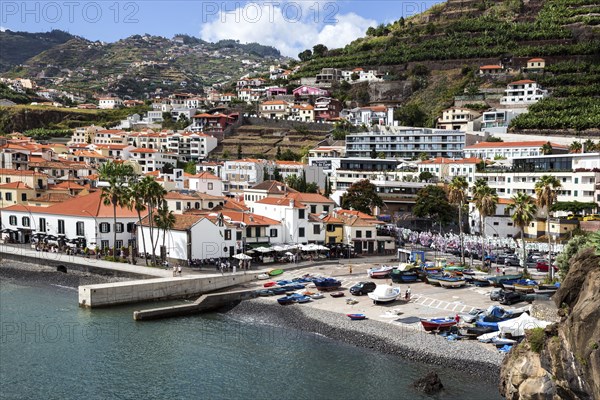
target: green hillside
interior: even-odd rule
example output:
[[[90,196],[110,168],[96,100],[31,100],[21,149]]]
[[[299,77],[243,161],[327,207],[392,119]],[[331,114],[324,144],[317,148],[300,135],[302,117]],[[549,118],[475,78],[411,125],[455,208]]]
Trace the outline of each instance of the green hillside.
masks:
[[[330,50],[305,62],[297,77],[313,76],[324,67],[347,68],[377,68],[387,72],[390,79],[411,79],[411,70],[419,64],[428,78],[417,86],[415,92],[406,103],[423,107],[430,125],[441,109],[450,105],[453,95],[461,94],[468,88],[483,86],[500,88],[512,79],[528,76],[515,74],[504,81],[489,82],[479,79],[476,72],[480,65],[504,61],[505,66],[518,72],[528,58],[544,56],[549,65],[546,74],[529,75],[550,90],[553,96],[532,107],[530,113],[515,121],[515,129],[600,129],[600,69],[600,4],[595,0],[484,0],[450,0],[435,6],[423,13],[407,19],[402,18],[390,24],[369,28],[366,36],[355,40],[343,48]]]
[[[23,63],[30,58],[40,53],[53,47],[64,43],[74,38],[71,34],[58,30],[42,33],[16,32],[8,30],[0,31],[0,73],[8,70],[18,65]]]

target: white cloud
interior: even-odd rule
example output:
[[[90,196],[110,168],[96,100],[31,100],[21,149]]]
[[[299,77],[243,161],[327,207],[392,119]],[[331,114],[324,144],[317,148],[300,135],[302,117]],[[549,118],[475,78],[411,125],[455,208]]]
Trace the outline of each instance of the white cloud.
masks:
[[[224,39],[235,39],[243,43],[252,42],[257,42],[264,45],[270,45],[280,50],[283,55],[297,57],[298,53],[319,43],[323,44],[330,48],[342,47],[358,37],[363,36],[368,26],[376,26],[376,21],[364,18],[354,13],[332,15],[335,10],[320,8],[318,13],[314,2],[307,2],[313,5],[312,9],[303,2],[296,3],[283,3],[279,7],[265,6],[270,3],[249,3],[232,11],[223,11],[213,20],[202,25],[199,36],[206,41],[216,41]],[[333,25],[324,20],[328,16],[337,21]]]
[[[4,32],[8,29],[6,27],[0,26],[0,32]]]

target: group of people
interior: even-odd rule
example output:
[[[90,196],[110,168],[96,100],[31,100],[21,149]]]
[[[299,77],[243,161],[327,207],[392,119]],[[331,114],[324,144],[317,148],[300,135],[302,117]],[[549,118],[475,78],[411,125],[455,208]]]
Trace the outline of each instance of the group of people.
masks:
[[[182,276],[182,268],[181,266],[173,265],[172,269],[173,277],[180,276]],[[166,259],[164,262],[164,265],[165,269],[169,269],[169,263]]]

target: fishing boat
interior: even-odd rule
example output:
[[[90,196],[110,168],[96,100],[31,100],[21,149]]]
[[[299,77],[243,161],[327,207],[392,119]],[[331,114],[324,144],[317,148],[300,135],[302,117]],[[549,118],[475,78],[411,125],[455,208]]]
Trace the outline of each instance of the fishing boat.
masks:
[[[471,279],[471,281],[475,286],[482,287],[486,287],[491,285],[490,281],[486,278],[488,277],[476,277],[474,275]]]
[[[364,314],[347,314],[348,317],[352,320],[362,320],[366,319],[366,315]]]
[[[391,272],[394,268],[390,266],[383,266],[379,268],[372,268],[367,271],[370,278],[387,278],[390,276]]]
[[[447,277],[443,276],[438,278],[439,283],[441,287],[448,288],[456,288],[461,287],[466,285],[466,283],[465,279],[458,277]]]
[[[345,296],[344,292],[340,291],[336,291],[338,292],[333,292],[329,295],[332,297],[336,298],[343,297]]]
[[[294,283],[293,281],[287,280],[279,280],[278,282],[277,280],[277,285],[282,286],[284,286]]]
[[[514,289],[521,292],[526,293],[534,293],[534,290],[538,283],[536,281],[530,280],[526,279],[528,280],[520,280],[514,283]]]
[[[264,297],[271,296],[275,294],[272,290],[266,289],[262,289],[264,290],[260,290],[256,293],[258,293],[258,296]]]
[[[269,287],[273,287],[273,286],[277,285],[277,283],[273,281],[265,282],[263,286],[267,288]]]
[[[310,296],[302,295],[303,294],[294,293],[287,297],[293,298],[292,299],[293,301],[300,304],[309,302],[312,300]]]
[[[401,292],[400,288],[396,288],[388,285],[378,285],[373,292],[368,293],[369,298],[371,298],[375,304],[380,303],[385,303],[394,301],[399,296]]]
[[[525,308],[510,310],[506,310],[501,307],[491,306],[484,314],[479,317],[475,324],[479,327],[489,328],[494,331],[498,331],[498,322],[506,321],[507,320],[516,318],[528,310]]]
[[[423,327],[426,332],[437,331],[442,331],[449,330],[453,326],[457,325],[457,321],[453,318],[432,318],[428,319],[421,319],[421,323]]]
[[[392,269],[391,276],[392,282],[397,283],[410,283],[415,282],[419,280],[419,273],[415,270],[409,270],[403,271],[396,269]]]
[[[425,278],[425,282],[432,285],[437,286],[441,286],[438,278],[442,276],[443,275],[437,274],[438,275],[427,274]]]
[[[269,275],[265,273],[262,273],[257,276],[257,279],[262,280],[264,280],[269,279]]]
[[[319,292],[314,293],[309,295],[313,300],[319,299],[323,299],[325,297],[323,293]]]
[[[283,296],[285,297],[278,298],[277,301],[280,305],[287,305],[292,304],[295,302],[293,298],[290,296]]]
[[[284,294],[288,291],[284,288],[280,287],[276,287],[276,288],[271,289],[275,295]]]
[[[557,291],[559,287],[558,286],[550,285],[538,285],[538,286],[534,288],[534,293],[539,295],[543,295],[552,296]]]
[[[522,278],[522,274],[516,274],[512,275],[504,275],[492,276],[488,277],[488,281],[494,286],[497,287],[501,287],[501,285],[502,281],[517,280],[521,279]]]
[[[268,272],[268,275],[272,277],[272,276],[276,276],[280,275],[285,271],[282,269],[273,269]]]
[[[317,289],[317,290],[324,291],[330,291],[339,289],[341,286],[341,281],[333,278],[320,278],[316,279],[311,280],[315,285]]]

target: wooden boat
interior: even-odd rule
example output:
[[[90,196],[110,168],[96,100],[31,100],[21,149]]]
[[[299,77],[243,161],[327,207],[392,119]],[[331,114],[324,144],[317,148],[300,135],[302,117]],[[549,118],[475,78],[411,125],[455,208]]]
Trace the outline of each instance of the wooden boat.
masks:
[[[264,280],[269,279],[269,275],[265,273],[264,273],[257,275],[257,279],[262,280]]]
[[[341,281],[333,278],[320,278],[318,279],[313,279],[312,283],[313,282],[318,290],[323,291],[330,291],[339,289],[341,286]]]
[[[442,331],[449,330],[453,326],[457,324],[456,320],[452,318],[432,318],[428,319],[421,319],[421,323],[423,327],[426,332],[437,331]]]
[[[275,294],[272,290],[266,289],[262,289],[264,290],[260,290],[256,293],[258,293],[258,296],[265,297],[271,296]]]
[[[302,295],[303,294],[294,293],[287,297],[293,298],[292,299],[293,301],[300,304],[309,302],[312,300],[310,296]]]
[[[376,268],[372,268],[367,271],[370,278],[375,278],[373,279],[382,278],[388,278],[390,275],[393,268],[394,267],[386,266],[382,266],[384,267]]]
[[[281,287],[278,287],[271,289],[272,290],[274,294],[278,295],[280,294],[284,294],[288,291],[287,290]]]
[[[400,288],[396,288],[388,285],[378,285],[373,292],[368,293],[369,298],[371,298],[375,304],[380,303],[385,303],[394,301],[399,296],[401,291]]]
[[[330,295],[330,296],[335,298],[344,297],[344,292],[340,291],[336,292],[332,292]]]
[[[294,300],[289,296],[283,296],[285,297],[278,298],[277,301],[280,305],[286,305],[293,304],[294,302]]]
[[[473,284],[476,286],[481,287],[486,287],[491,285],[491,284],[487,278],[487,277],[482,278],[476,277],[472,277],[471,279]]]
[[[271,281],[264,283],[264,285],[262,286],[266,287],[266,288],[275,286],[277,283],[273,281]]]
[[[466,285],[466,281],[462,278],[454,277],[439,277],[438,279],[440,286],[444,287],[445,288],[456,288],[461,287]]]
[[[312,299],[323,299],[325,296],[320,292],[316,292],[316,293],[309,295]]]
[[[268,275],[272,277],[272,276],[276,276],[280,275],[285,271],[282,269],[273,269],[268,272]]]
[[[491,307],[486,313],[485,315],[481,315],[479,319],[475,322],[477,327],[491,328],[494,332],[498,330],[498,322],[505,321],[511,319],[517,318],[527,310],[526,308],[517,309],[513,310],[506,310],[501,307]]]
[[[410,283],[415,282],[419,280],[419,275],[416,270],[412,270],[402,271],[396,269],[392,269],[391,276],[392,282],[397,283]]]
[[[347,314],[348,317],[352,320],[362,320],[366,319],[366,315],[362,314]]]
[[[522,274],[515,274],[513,275],[501,275],[488,277],[488,281],[494,286],[496,287],[500,287],[502,282],[502,281],[511,280],[517,280],[522,278]]]
[[[540,295],[544,295],[551,296],[556,293],[556,292],[558,288],[550,289],[546,289],[534,288],[534,293]]]
[[[425,282],[429,284],[437,286],[441,286],[440,283],[439,279],[438,278],[442,275],[434,275],[428,274],[427,276],[426,274]]]
[[[526,293],[533,293],[536,286],[537,286],[537,282],[536,281],[528,280],[521,280],[514,283],[514,289],[521,292]]]

